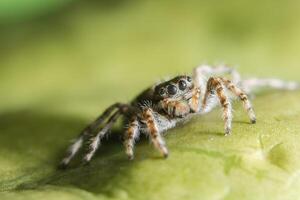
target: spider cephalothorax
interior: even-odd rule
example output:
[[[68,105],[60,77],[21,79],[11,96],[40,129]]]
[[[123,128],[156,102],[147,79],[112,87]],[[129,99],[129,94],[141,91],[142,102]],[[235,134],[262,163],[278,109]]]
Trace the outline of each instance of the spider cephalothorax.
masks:
[[[276,79],[256,79],[240,80],[240,75],[233,69],[225,66],[221,66],[214,68],[205,65],[194,69],[193,76],[178,76],[170,80],[155,85],[146,90],[136,97],[130,104],[116,103],[107,108],[96,120],[85,128],[74,143],[70,147],[66,156],[61,162],[61,166],[66,167],[85,142],[89,144],[89,148],[84,157],[84,162],[89,162],[95,153],[100,144],[102,137],[111,129],[113,125],[120,116],[124,116],[126,125],[126,129],[124,133],[124,144],[127,155],[129,159],[133,159],[134,155],[133,151],[135,142],[141,133],[149,135],[152,142],[165,158],[168,156],[168,150],[163,139],[162,134],[184,120],[190,119],[190,116],[197,114],[205,114],[220,104],[223,109],[223,116],[225,127],[225,135],[231,134],[232,112],[232,107],[229,92],[242,101],[245,109],[252,123],[256,123],[256,118],[253,109],[245,91],[249,93],[258,86],[270,86],[275,88],[292,90],[300,87],[296,82],[286,82]],[[223,77],[214,77],[220,74],[231,74],[232,80],[227,79]]]

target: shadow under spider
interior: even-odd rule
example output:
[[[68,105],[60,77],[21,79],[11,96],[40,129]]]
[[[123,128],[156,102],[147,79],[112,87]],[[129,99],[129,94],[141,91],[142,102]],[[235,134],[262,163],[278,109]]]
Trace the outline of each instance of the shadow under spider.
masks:
[[[132,167],[137,163],[147,159],[159,160],[164,158],[157,156],[157,152],[148,145],[143,152],[136,149],[136,159],[128,162],[121,139],[123,133],[123,129],[113,130],[108,138],[103,138],[102,143],[95,156],[89,165],[82,166],[80,162],[83,156],[82,152],[78,154],[68,170],[57,170],[57,166],[62,158],[69,144],[69,141],[77,136],[81,130],[89,122],[81,119],[44,113],[37,110],[32,109],[23,111],[11,112],[0,114],[0,151],[11,152],[19,156],[22,161],[21,175],[13,178],[0,181],[0,191],[7,191],[32,190],[38,190],[48,185],[56,186],[60,187],[69,186],[81,189],[96,194],[110,194],[112,188],[118,187],[118,179],[128,176]],[[199,129],[199,135],[224,136],[223,132],[205,131]],[[137,143],[137,147],[149,143],[144,135]],[[31,162],[32,158],[38,161],[34,167],[27,167],[27,162]],[[179,132],[185,131],[185,128],[179,128]],[[186,126],[184,124],[179,127]]]
[[[17,155],[21,162],[18,176],[12,176],[9,180],[6,176],[5,180],[0,180],[0,191],[7,191],[30,190],[37,190],[46,185],[63,186],[72,186],[94,193],[100,193],[104,194],[109,191],[114,180],[123,174],[127,174],[130,167],[139,160],[128,161],[123,149],[121,138],[122,134],[121,130],[115,130],[110,134],[109,139],[103,138],[103,143],[94,158],[89,165],[85,166],[80,165],[80,161],[82,157],[81,152],[74,161],[69,169],[65,170],[56,170],[57,166],[62,158],[69,144],[69,140],[75,137],[86,124],[83,120],[67,117],[50,115],[33,110],[25,110],[27,111],[10,112],[0,114],[0,152],[10,152],[14,155]],[[38,164],[29,165],[32,160]],[[141,141],[146,141],[143,137]],[[28,167],[33,165],[35,167]]]

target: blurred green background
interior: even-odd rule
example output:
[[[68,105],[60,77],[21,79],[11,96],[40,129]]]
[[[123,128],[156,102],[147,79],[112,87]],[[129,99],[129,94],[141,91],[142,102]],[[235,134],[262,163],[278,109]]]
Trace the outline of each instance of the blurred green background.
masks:
[[[182,73],[190,73],[193,67],[203,63],[214,64],[226,63],[235,67],[245,76],[278,77],[287,80],[300,80],[299,56],[300,48],[300,1],[288,0],[219,1],[191,0],[184,1],[176,0],[84,0],[0,0],[0,192],[0,199],[201,199],[299,199],[300,183],[299,138],[299,121],[300,117],[299,92],[277,92],[261,94],[253,101],[258,115],[258,125],[250,126],[239,104],[235,104],[235,116],[233,136],[225,138],[222,134],[222,121],[218,110],[169,132],[166,138],[171,154],[168,160],[159,159],[157,152],[144,140],[137,146],[135,162],[127,162],[119,137],[105,141],[91,165],[86,167],[76,167],[64,172],[55,169],[68,143],[86,124],[92,120],[106,107],[116,101],[127,102],[143,89],[162,78]]]

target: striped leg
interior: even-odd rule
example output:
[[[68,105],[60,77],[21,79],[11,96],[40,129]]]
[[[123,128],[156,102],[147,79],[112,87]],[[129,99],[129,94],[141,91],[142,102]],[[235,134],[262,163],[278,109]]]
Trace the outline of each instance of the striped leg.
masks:
[[[111,129],[113,125],[119,117],[121,115],[121,111],[119,110],[118,110],[111,116],[104,127],[100,130],[96,136],[91,139],[91,143],[90,143],[88,152],[86,154],[83,159],[84,164],[85,163],[88,163],[91,159],[100,145],[101,144],[101,140],[106,133]]]
[[[243,103],[244,107],[244,108],[247,112],[250,119],[251,123],[256,123],[256,117],[250,101],[249,100],[246,94],[239,88],[229,80],[224,78],[221,78],[221,79],[223,83],[234,95],[238,96]]]
[[[231,76],[233,83],[238,84],[240,84],[241,80],[241,77],[239,73],[233,68],[229,67],[225,65],[219,65],[215,67],[214,67],[207,65],[201,65],[193,69],[193,80],[195,87],[199,90],[198,93],[199,94],[195,93],[194,97],[199,96],[199,99],[198,104],[202,104],[204,102],[200,102],[200,99],[205,99],[205,109],[201,108],[201,105],[198,105],[198,110],[194,108],[197,108],[197,103],[196,98],[194,98],[190,100],[191,110],[198,112],[200,112],[203,114],[211,112],[213,108],[215,108],[218,104],[218,102],[216,98],[207,98],[209,97],[213,97],[213,95],[207,94],[206,93],[206,97],[202,95],[204,95],[204,91],[206,91],[207,79],[205,78],[218,75],[222,76],[227,74]]]
[[[157,126],[153,115],[153,111],[149,108],[147,108],[143,111],[142,115],[142,119],[145,123],[147,125],[148,131],[149,134],[154,145],[163,155],[166,159],[168,156],[168,150],[162,137]]]
[[[108,118],[112,112],[116,109],[120,109],[126,107],[126,105],[125,104],[117,103],[112,105],[105,110],[102,115],[101,115],[93,122],[86,127],[68,149],[66,155],[61,162],[59,167],[62,168],[68,167],[67,166],[73,158],[78,152],[82,146],[84,141],[88,138],[89,135],[93,135],[92,134],[104,121],[104,120]]]
[[[134,157],[134,149],[135,141],[138,139],[139,135],[139,124],[136,118],[130,122],[129,125],[129,126],[125,133],[125,139],[124,144],[126,152],[127,155],[129,160],[132,160]]]
[[[210,78],[207,83],[207,87],[206,92],[204,96],[202,107],[203,111],[207,105],[208,107],[207,100],[212,92],[213,93],[215,91],[218,98],[222,107],[223,107],[223,118],[225,122],[225,134],[227,135],[231,133],[232,113],[232,109],[231,104],[224,90],[224,88],[222,84],[220,79],[216,78]]]

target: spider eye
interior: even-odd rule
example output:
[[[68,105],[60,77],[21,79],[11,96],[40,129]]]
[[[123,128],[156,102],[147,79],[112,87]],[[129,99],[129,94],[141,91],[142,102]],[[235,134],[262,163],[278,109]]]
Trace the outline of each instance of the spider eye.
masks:
[[[164,88],[160,88],[158,92],[160,96],[163,96],[165,93],[165,89]]]
[[[177,87],[174,85],[168,85],[167,88],[168,94],[173,95],[175,95],[177,92]]]
[[[189,76],[187,76],[187,80],[188,82],[192,82],[192,78]]]
[[[180,91],[181,90],[185,90],[187,86],[186,81],[182,80],[180,80],[178,84],[179,86]]]

